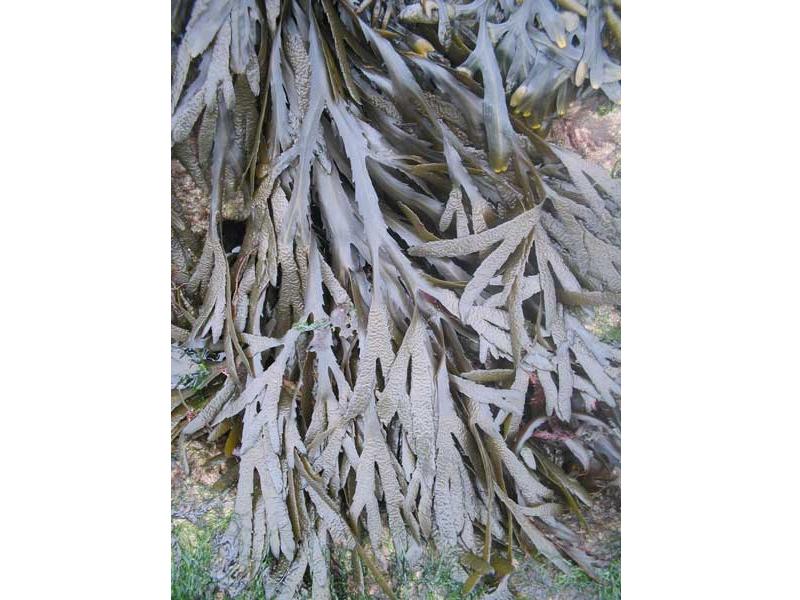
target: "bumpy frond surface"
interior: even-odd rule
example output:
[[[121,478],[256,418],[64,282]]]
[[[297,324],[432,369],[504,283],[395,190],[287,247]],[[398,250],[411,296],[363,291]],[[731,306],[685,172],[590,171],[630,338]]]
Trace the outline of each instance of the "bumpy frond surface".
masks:
[[[552,459],[552,449],[570,453],[585,470],[619,464],[619,347],[599,340],[584,324],[598,305],[620,302],[620,182],[567,150],[549,145],[540,135],[574,97],[597,91],[619,100],[619,17],[615,3],[541,0],[420,3],[274,0],[173,1],[172,151],[211,199],[207,233],[202,249],[177,248],[181,261],[179,305],[173,309],[173,340],[189,350],[213,353],[220,359],[195,392],[209,400],[179,436],[227,436],[226,451],[239,457],[237,498],[224,559],[231,572],[258,573],[267,553],[274,559],[263,577],[269,597],[291,597],[306,578],[316,598],[329,595],[330,546],[355,549],[357,563],[392,597],[384,573],[386,544],[412,564],[427,543],[465,551],[468,590],[482,578],[495,584],[497,597],[508,595],[506,573],[496,572],[494,559],[519,546],[568,570],[570,559],[591,573],[591,561],[576,546],[577,537],[556,520],[564,504],[575,511],[590,498]],[[241,196],[245,205],[244,235],[238,248],[227,248],[222,230],[226,203]]]

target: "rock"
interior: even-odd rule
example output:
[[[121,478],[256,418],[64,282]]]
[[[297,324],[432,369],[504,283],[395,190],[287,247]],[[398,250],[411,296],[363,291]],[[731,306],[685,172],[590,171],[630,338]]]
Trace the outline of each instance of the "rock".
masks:
[[[563,118],[555,120],[550,131],[549,141],[574,150],[584,158],[600,165],[611,171],[618,170],[621,153],[621,108],[611,103],[602,95],[596,95],[585,100],[574,102],[569,108]]]

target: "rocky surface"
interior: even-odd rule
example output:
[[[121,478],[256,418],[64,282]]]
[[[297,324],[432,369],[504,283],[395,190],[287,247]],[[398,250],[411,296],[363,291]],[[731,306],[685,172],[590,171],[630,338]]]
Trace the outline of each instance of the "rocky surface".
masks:
[[[565,116],[555,121],[551,127],[549,139],[553,142],[571,149],[587,159],[603,166],[618,177],[621,171],[621,109],[607,101],[604,96],[598,95],[583,101],[574,103],[569,107]]]

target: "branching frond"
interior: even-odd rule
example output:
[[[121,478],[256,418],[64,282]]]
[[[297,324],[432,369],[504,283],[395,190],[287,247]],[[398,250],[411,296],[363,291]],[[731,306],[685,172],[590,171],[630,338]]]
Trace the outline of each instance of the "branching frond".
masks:
[[[547,453],[554,449],[567,453],[581,470],[619,466],[619,347],[602,342],[583,324],[598,305],[620,303],[620,185],[605,172],[538,136],[575,96],[601,89],[611,100],[619,98],[619,17],[599,0],[552,3],[548,0],[398,3],[377,1],[359,7],[345,0],[303,1],[197,0],[172,12],[176,24],[172,92],[173,152],[211,198],[208,228],[203,248],[183,248],[184,226],[174,223],[182,300],[172,335],[183,345],[220,353],[221,362],[201,410],[181,430],[180,440],[210,431],[214,438],[228,431],[229,450],[240,459],[235,515],[227,536],[227,563],[252,574],[268,553],[275,559],[264,580],[268,597],[292,597],[307,575],[315,598],[329,595],[329,545],[349,547],[389,597],[383,554],[388,533],[395,553],[413,564],[426,542],[461,548],[469,555],[466,592],[482,578],[494,578],[496,598],[508,596],[508,569],[498,553],[515,545],[538,552],[565,571],[571,560],[591,572],[591,560],[577,548],[577,538],[557,521],[563,501],[574,511],[590,497]],[[245,199],[245,234],[236,250],[226,249],[222,233],[223,204],[238,193]]]

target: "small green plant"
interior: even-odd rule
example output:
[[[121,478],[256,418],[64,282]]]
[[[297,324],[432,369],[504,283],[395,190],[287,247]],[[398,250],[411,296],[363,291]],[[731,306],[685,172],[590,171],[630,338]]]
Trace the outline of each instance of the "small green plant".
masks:
[[[214,583],[210,574],[210,569],[213,556],[212,543],[213,534],[211,528],[199,528],[187,523],[178,523],[173,529],[173,552],[171,596],[172,600],[203,600],[213,598]]]
[[[602,117],[607,115],[611,113],[615,109],[616,105],[612,102],[602,102],[596,110],[596,114]]]
[[[611,563],[611,564],[602,574],[601,593],[600,600],[613,599],[619,599],[621,596],[621,561],[618,559]]]
[[[208,600],[220,598],[216,583],[211,575],[213,561],[215,554],[214,541],[226,528],[230,521],[231,515],[220,515],[212,511],[206,515],[203,525],[197,525],[187,522],[179,522],[173,525],[172,600]],[[270,562],[268,557],[244,588],[234,599],[226,593],[223,600],[266,600],[262,576]]]
[[[197,370],[183,375],[179,379],[177,385],[177,389],[191,389],[196,390],[205,384],[210,374],[208,363],[216,363],[222,360],[220,353],[212,352],[202,348],[200,349],[184,348],[183,352],[193,363],[197,365]]]
[[[556,587],[560,589],[568,588],[586,593],[599,600],[618,600],[621,596],[621,559],[616,559],[605,569],[599,572],[599,581],[591,580],[583,571],[576,569],[568,574],[559,574],[555,580]]]
[[[606,342],[610,342],[621,343],[621,327],[618,325],[611,325],[601,333],[601,340]]]
[[[597,310],[595,318],[591,328],[602,342],[620,344],[621,342],[621,322],[619,314],[609,309],[609,307],[602,307]]]
[[[185,389],[189,388],[195,390],[201,387],[205,382],[208,377],[210,372],[207,366],[204,362],[198,363],[198,368],[196,371],[182,375],[178,381],[178,389]]]

